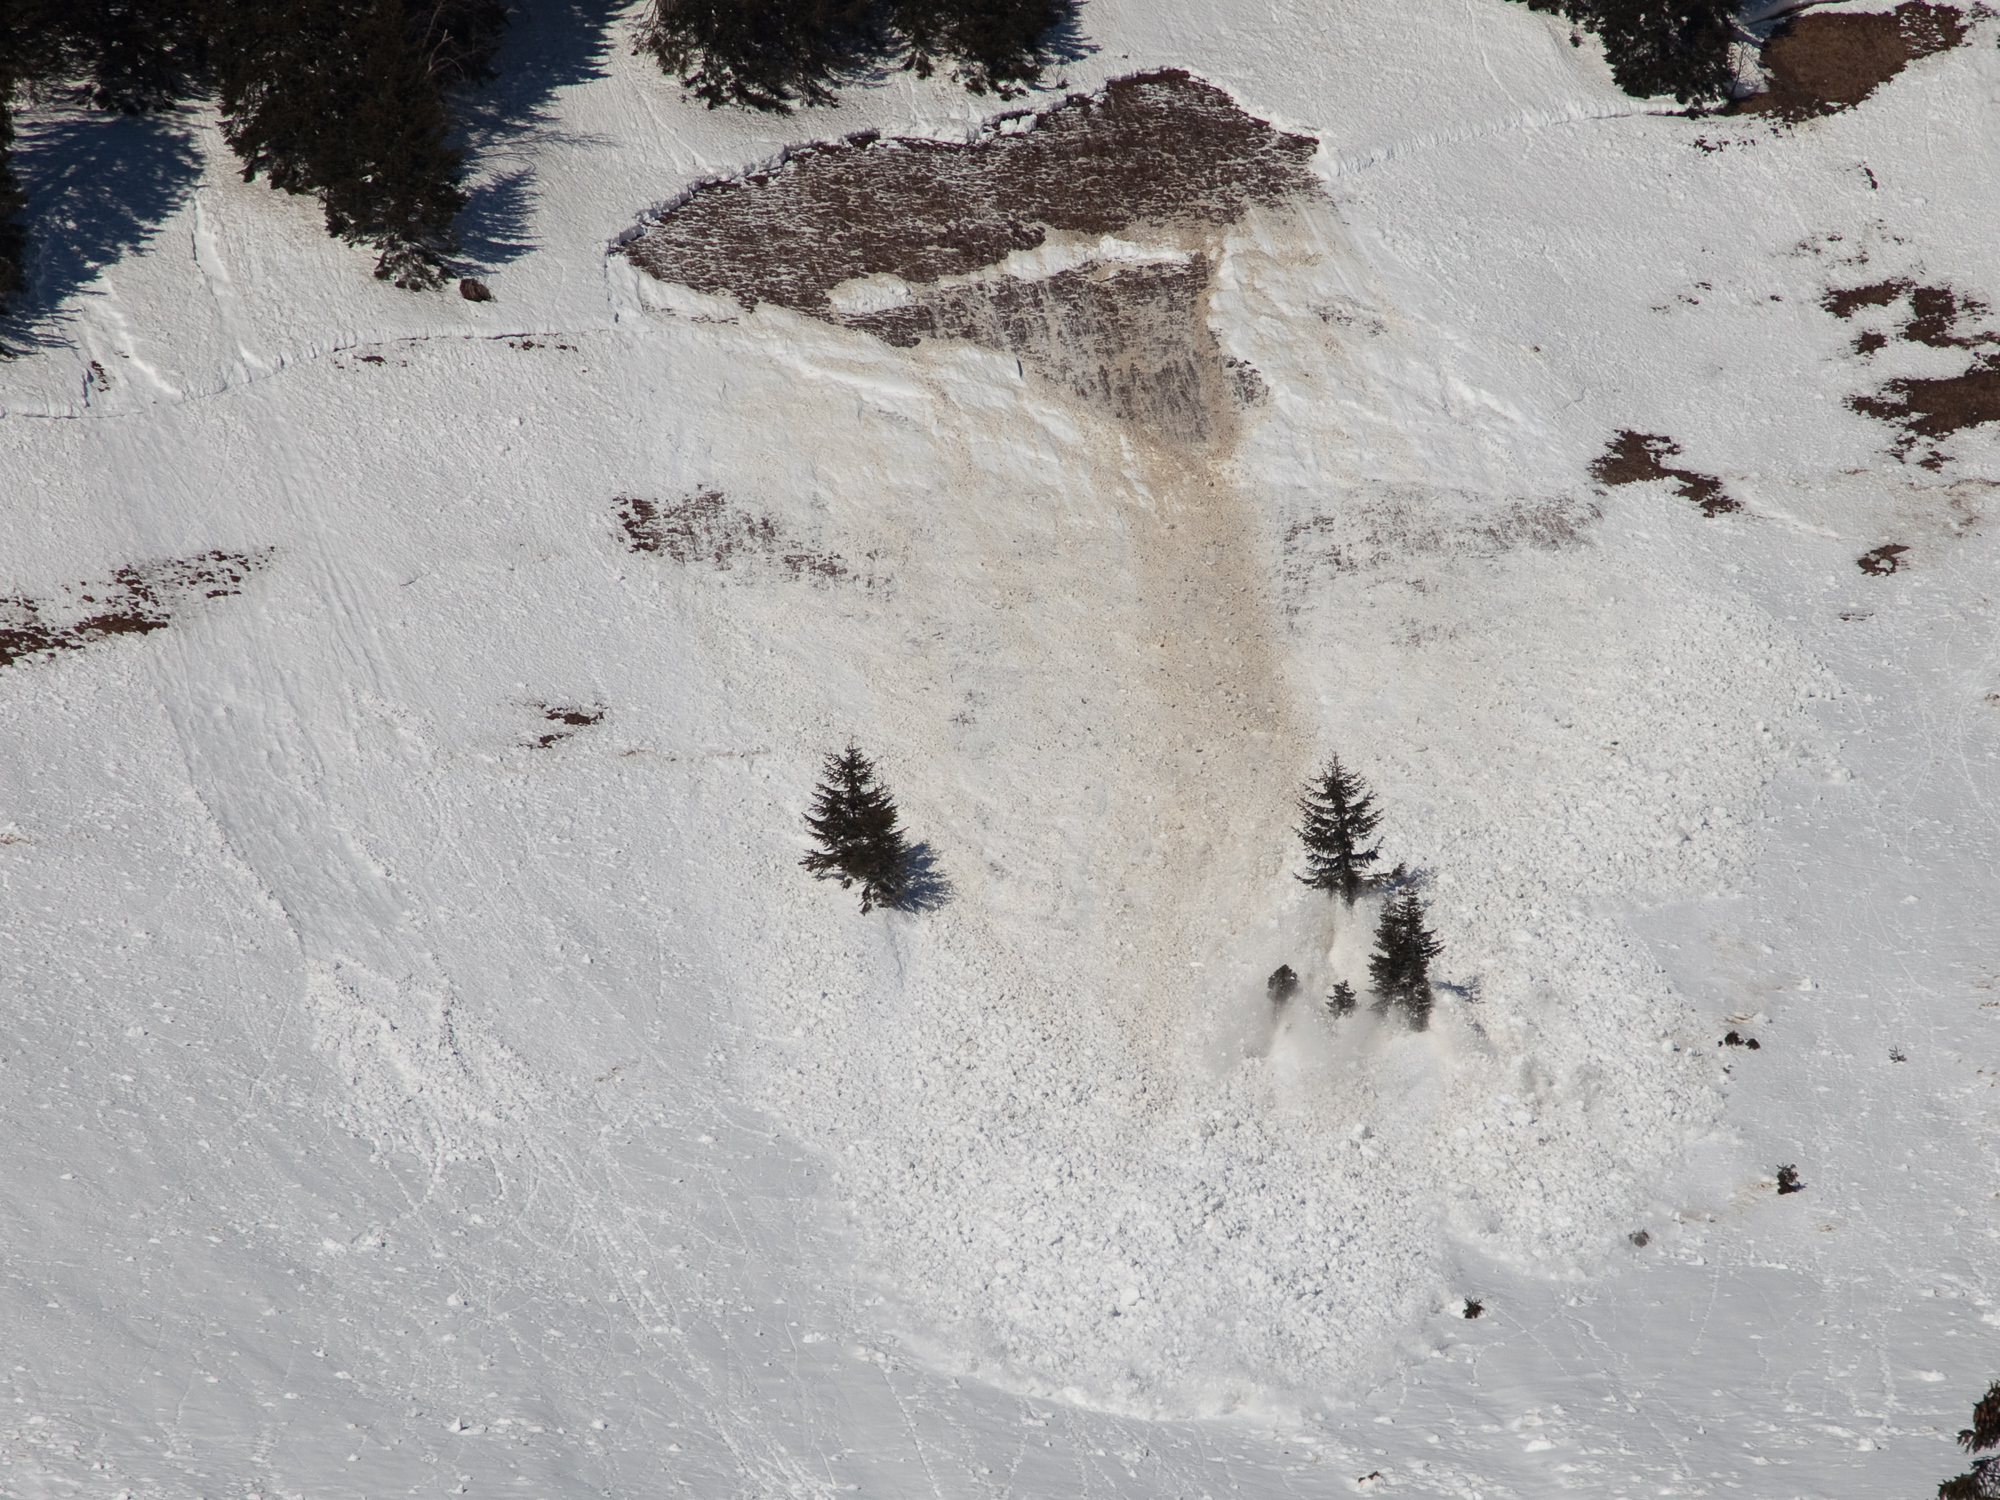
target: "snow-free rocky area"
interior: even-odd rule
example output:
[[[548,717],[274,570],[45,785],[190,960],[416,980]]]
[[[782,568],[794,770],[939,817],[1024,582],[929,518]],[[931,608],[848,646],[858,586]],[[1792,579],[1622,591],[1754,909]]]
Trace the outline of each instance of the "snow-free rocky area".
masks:
[[[0,1495],[30,1497],[625,1496],[1920,1495],[1963,1465],[1950,1439],[2000,1365],[2000,422],[1911,442],[1848,398],[1968,369],[2000,301],[2000,22],[1825,120],[1683,119],[1623,97],[1559,22],[1495,0],[1423,6],[1090,3],[1089,44],[1033,107],[1149,70],[1187,69],[1252,120],[1309,140],[1308,184],[1208,222],[1071,234],[925,293],[887,270],[843,282],[823,314],[668,284],[634,250],[695,185],[855,131],[976,143],[991,104],[903,74],[791,119],[709,112],[681,100],[599,7],[524,7],[476,121],[468,248],[495,300],[401,294],[321,232],[313,205],[240,182],[210,115],[121,120],[43,109],[21,125],[40,301],[3,334],[0,794],[5,1000],[0,1046]],[[1364,974],[1371,901],[1350,918],[1293,880],[1292,796],[1329,750],[1370,779],[1445,945],[1432,1030],[1325,1016],[1316,997]],[[876,758],[930,864],[925,910],[870,915],[796,867],[817,759],[854,735]],[[1090,395],[1054,283],[1116,290],[1197,268],[1189,425]],[[867,317],[1005,285],[1043,318],[1024,343],[876,337]],[[1665,436],[1738,507],[1712,517],[1665,481],[1600,484],[1591,468],[1621,431]],[[1899,280],[1955,292],[1960,344],[1897,338],[1894,306],[1833,316],[1826,292]],[[1307,987],[1275,1012],[1262,981],[1284,962]]]

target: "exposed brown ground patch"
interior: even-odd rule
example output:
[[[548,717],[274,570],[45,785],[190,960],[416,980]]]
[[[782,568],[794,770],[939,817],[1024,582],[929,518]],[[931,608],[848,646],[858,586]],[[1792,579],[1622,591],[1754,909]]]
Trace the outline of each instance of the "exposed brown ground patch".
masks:
[[[1967,33],[1963,13],[1952,7],[1910,0],[1889,14],[1809,14],[1788,21],[1763,48],[1762,61],[1770,77],[1770,90],[1735,101],[1732,113],[1766,113],[1789,123],[1831,114],[1856,106],[1913,61],[1959,46]]]
[[[1905,544],[1884,544],[1862,555],[1857,560],[1857,566],[1864,572],[1874,576],[1886,576],[1900,571],[1902,555],[1911,549]]]
[[[1590,468],[1591,475],[1600,485],[1617,486],[1656,480],[1672,480],[1681,496],[1700,506],[1705,515],[1712,517],[1741,510],[1740,503],[1728,496],[1719,478],[1664,464],[1663,460],[1679,454],[1679,445],[1665,435],[1643,434],[1628,429],[1620,431]]]
[[[1908,440],[1903,446],[1914,446],[1916,438],[1942,439],[1969,427],[2000,420],[2000,360],[1988,356],[1959,376],[1935,378],[1900,378],[1889,381],[1877,395],[1851,397],[1847,404],[1854,410],[1902,427]],[[1943,461],[1934,453],[1923,462],[1934,468]]]
[[[681,565],[703,564],[723,572],[745,565],[771,564],[792,576],[822,583],[857,581],[871,586],[875,581],[872,572],[858,577],[841,555],[814,550],[785,535],[772,519],[731,506],[720,492],[711,489],[669,503],[635,496],[616,496],[617,515],[631,551],[660,554]],[[871,552],[865,558],[872,564],[877,556]]]
[[[540,710],[545,720],[560,727],[534,737],[530,742],[535,748],[548,748],[570,737],[579,728],[595,726],[603,721],[606,711],[604,705],[553,705],[544,703],[533,705]]]
[[[1099,98],[1075,97],[1038,116],[1015,119],[968,145],[864,136],[800,150],[774,171],[701,187],[631,240],[623,253],[657,278],[754,307],[767,302],[908,346],[925,339],[964,339],[1012,354],[1098,408],[1183,440],[1211,438],[1217,402],[1253,400],[1262,390],[1231,374],[1204,322],[1210,242],[1252,204],[1274,204],[1317,188],[1307,166],[1317,143],[1278,131],[1238,109],[1225,93],[1176,70],[1115,80]],[[1196,250],[1183,265],[1084,266],[1034,281],[1000,274],[948,287],[934,283],[990,269],[1011,253],[1041,248],[1052,234],[1129,234],[1137,230]],[[844,282],[873,275],[893,275],[912,285],[908,304],[843,314],[827,295]]]
[[[41,599],[22,595],[0,597],[0,669],[29,657],[79,649],[117,635],[150,633],[165,628],[191,601],[237,594],[244,579],[268,560],[270,553],[233,554],[216,551],[192,557],[119,568],[108,580],[84,581]]]
[[[1864,328],[1853,341],[1855,353],[1866,358],[1896,339],[1936,349],[1973,349],[2000,344],[2000,332],[1969,327],[1992,311],[1987,304],[1944,285],[1921,284],[1908,277],[1894,277],[1859,286],[1827,290],[1820,305],[1833,316],[1852,320],[1868,309],[1902,307],[1904,312],[1887,328]],[[1943,377],[1903,377],[1890,380],[1876,393],[1849,397],[1849,408],[1902,428],[1897,450],[1907,452],[1925,439],[1936,442],[1966,428],[2000,420],[2000,356],[1986,354],[1959,375]],[[1934,448],[1919,463],[1933,469],[1943,466],[1944,456]]]
[[[1821,298],[1822,309],[1846,321],[1867,308],[1888,308],[1907,299],[1907,311],[1892,336],[1934,348],[1967,348],[2000,343],[2000,333],[1961,331],[1965,324],[1989,314],[1989,306],[1948,286],[1920,284],[1906,277],[1898,277],[1850,288],[1829,289]],[[1855,340],[1856,353],[1868,354],[1885,347],[1890,336],[1877,329],[1864,330]]]

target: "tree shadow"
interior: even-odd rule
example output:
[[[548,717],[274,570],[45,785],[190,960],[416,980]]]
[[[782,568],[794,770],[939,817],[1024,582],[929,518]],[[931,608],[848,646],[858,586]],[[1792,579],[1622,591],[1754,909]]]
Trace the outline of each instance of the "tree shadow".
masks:
[[[458,221],[464,259],[472,268],[487,269],[513,262],[537,246],[532,230],[535,169],[527,151],[534,142],[556,135],[554,99],[559,90],[602,76],[614,41],[613,22],[627,7],[626,0],[549,0],[516,9],[493,62],[496,78],[456,91],[452,100],[475,179],[466,187],[471,199]],[[518,164],[501,165],[513,156]]]
[[[1099,52],[1101,48],[1084,35],[1082,22],[1083,0],[1073,0],[1065,8],[1061,17],[1045,36],[1042,45],[1043,54],[1053,68],[1080,61]]]
[[[45,348],[60,342],[46,326],[55,310],[125,256],[145,245],[192,193],[204,164],[182,111],[129,115],[76,111],[20,122],[13,161],[28,202],[24,220],[30,235],[26,293],[5,325],[9,343]]]
[[[914,913],[936,911],[955,897],[955,886],[939,866],[934,851],[928,843],[918,843],[909,848],[905,868],[907,882],[903,898],[894,906],[896,910]]]
[[[1450,995],[1461,1004],[1476,1005],[1482,1003],[1482,979],[1476,976],[1463,982],[1456,982],[1434,979],[1429,981],[1434,991]]]
[[[1429,888],[1434,880],[1433,872],[1425,869],[1412,870],[1405,864],[1399,863],[1390,871],[1368,877],[1364,883],[1364,890],[1371,893],[1399,894],[1406,891],[1421,892]]]

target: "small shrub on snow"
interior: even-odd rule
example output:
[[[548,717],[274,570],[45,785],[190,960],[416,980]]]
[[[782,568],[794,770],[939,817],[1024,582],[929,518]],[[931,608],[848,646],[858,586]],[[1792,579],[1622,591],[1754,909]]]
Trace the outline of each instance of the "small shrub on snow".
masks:
[[[1296,972],[1288,965],[1282,965],[1268,977],[1266,984],[1267,994],[1274,1004],[1283,1004],[1297,992],[1300,982]]]
[[[859,883],[863,915],[875,908],[900,906],[908,892],[910,853],[892,797],[876,780],[875,766],[852,742],[842,754],[826,756],[824,770],[805,821],[819,847],[799,862],[818,879],[837,879],[845,890]]]

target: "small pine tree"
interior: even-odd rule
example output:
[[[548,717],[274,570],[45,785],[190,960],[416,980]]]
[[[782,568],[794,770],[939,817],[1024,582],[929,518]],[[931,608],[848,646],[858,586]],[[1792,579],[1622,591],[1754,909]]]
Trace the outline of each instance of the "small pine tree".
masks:
[[[799,862],[818,879],[837,879],[845,890],[859,882],[863,915],[878,906],[893,907],[901,903],[908,890],[910,852],[891,795],[877,783],[874,765],[852,742],[842,754],[828,756],[805,822],[820,847]]]
[[[1379,848],[1361,846],[1379,825],[1381,813],[1373,807],[1373,797],[1359,777],[1344,769],[1334,756],[1309,784],[1298,806],[1304,820],[1297,831],[1305,844],[1307,871],[1297,877],[1309,886],[1338,894],[1351,909],[1362,885],[1367,867],[1379,858]]]
[[[1274,1004],[1283,1005],[1297,992],[1300,982],[1296,972],[1288,965],[1282,965],[1267,978],[1266,984],[1267,996]]]
[[[1415,1031],[1427,1029],[1432,1003],[1428,963],[1442,951],[1441,943],[1423,926],[1424,908],[1413,892],[1407,892],[1386,904],[1376,931],[1375,948],[1369,962],[1371,984],[1377,996],[1376,1009],[1383,1012],[1392,1007],[1401,1010]]]
[[[1337,982],[1327,998],[1327,1006],[1331,1014],[1337,1018],[1353,1013],[1357,1006],[1357,998],[1354,989],[1348,982]]]

